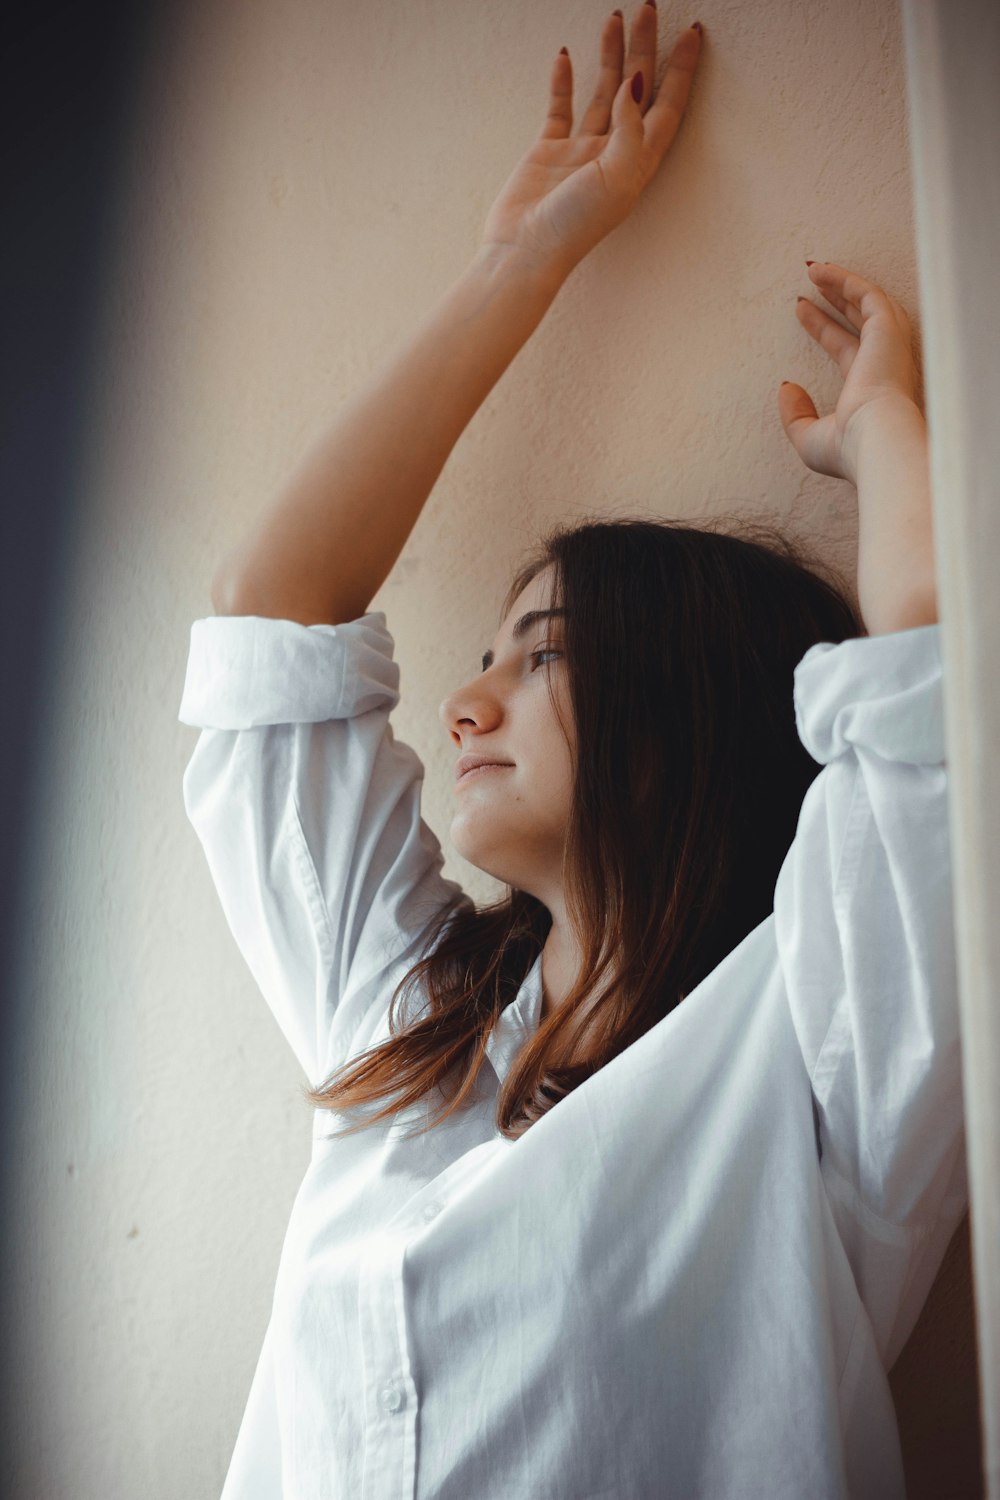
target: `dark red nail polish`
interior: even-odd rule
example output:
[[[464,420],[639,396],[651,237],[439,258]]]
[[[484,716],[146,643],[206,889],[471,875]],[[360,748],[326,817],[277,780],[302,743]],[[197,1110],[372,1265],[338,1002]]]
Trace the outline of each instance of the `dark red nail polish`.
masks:
[[[632,96],[637,104],[641,101],[643,90],[643,78],[641,70],[633,76],[631,87]]]
[[[805,263],[807,266],[811,266],[817,262],[810,260],[806,260]]]
[[[560,49],[560,54],[568,56],[568,50],[565,46]]]
[[[703,27],[701,21],[697,21],[691,24],[691,29],[696,29],[701,35],[703,32]]]

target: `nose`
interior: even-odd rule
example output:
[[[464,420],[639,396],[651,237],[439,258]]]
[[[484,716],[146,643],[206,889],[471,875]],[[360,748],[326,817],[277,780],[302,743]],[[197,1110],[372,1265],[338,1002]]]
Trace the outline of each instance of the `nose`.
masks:
[[[470,734],[485,733],[495,728],[501,717],[500,708],[496,698],[484,690],[483,684],[477,681],[446,697],[439,706],[438,714],[455,746],[461,747],[463,743],[462,726],[467,739]]]

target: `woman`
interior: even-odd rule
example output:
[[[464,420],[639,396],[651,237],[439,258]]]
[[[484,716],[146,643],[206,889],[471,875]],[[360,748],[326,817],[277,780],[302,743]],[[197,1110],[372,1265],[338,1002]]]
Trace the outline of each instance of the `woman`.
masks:
[[[781,386],[777,414],[806,466],[853,482],[859,494],[858,616],[842,588],[766,527],[692,528],[658,520],[592,521],[555,530],[512,580],[497,635],[477,674],[440,706],[456,765],[454,847],[510,887],[505,899],[481,911],[442,871],[441,845],[420,817],[421,762],[391,734],[399,677],[384,613],[368,613],[458,436],[581,259],[629,213],[677,133],[700,52],[699,29],[682,31],[655,101],[656,12],[648,3],[634,17],[627,54],[620,11],[604,25],[598,91],[573,136],[569,58],[555,62],[547,124],[493,206],[474,262],[397,357],[340,416],[256,533],[217,574],[213,617],[195,621],[180,719],[203,730],[185,775],[184,796],[236,941],[309,1079],[314,1150],[288,1226],[268,1329],[223,1493],[226,1500],[381,1496],[648,1500],[888,1500],[905,1492],[887,1371],[907,1338],[967,1201],[927,442],[905,312],[877,285],[837,265],[812,264],[810,280],[847,326],[807,299],[797,315],[844,375],[836,411],[821,418],[800,386]]]

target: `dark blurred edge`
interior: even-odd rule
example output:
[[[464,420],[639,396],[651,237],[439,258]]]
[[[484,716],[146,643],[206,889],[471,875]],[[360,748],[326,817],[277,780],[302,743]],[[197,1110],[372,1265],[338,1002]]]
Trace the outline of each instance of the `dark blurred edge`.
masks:
[[[3,1330],[9,1331],[16,1302],[8,1229],[19,1169],[15,1148],[20,1111],[29,1106],[19,1074],[31,1033],[26,1001],[12,984],[34,813],[45,791],[33,781],[41,719],[61,629],[60,586],[72,563],[67,551],[77,525],[81,414],[99,323],[102,271],[111,248],[113,209],[144,79],[155,60],[156,38],[176,15],[176,4],[125,3],[28,8],[8,13],[3,46],[2,87],[3,232],[0,236],[3,299],[0,422],[2,521],[0,525],[0,702],[3,708],[0,790],[0,1057],[4,1074],[0,1080],[0,1207]],[[12,1389],[18,1378],[5,1340],[2,1423],[7,1434]]]

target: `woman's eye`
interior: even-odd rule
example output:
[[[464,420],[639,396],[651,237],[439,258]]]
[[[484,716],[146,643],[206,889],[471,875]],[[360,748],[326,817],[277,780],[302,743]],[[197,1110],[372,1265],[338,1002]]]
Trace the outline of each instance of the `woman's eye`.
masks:
[[[555,648],[543,648],[530,654],[533,661],[540,657],[548,655],[558,656],[562,654]]]

